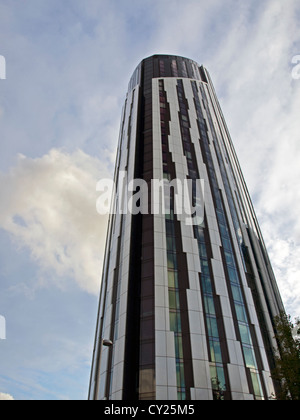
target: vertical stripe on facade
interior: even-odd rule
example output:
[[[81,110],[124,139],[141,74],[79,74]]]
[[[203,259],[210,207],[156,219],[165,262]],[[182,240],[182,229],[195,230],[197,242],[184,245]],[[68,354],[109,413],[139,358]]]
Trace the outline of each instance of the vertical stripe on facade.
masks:
[[[177,396],[179,400],[190,399],[190,390],[193,386],[193,375],[189,327],[187,307],[187,299],[186,292],[189,287],[188,280],[188,272],[186,258],[182,249],[180,224],[177,219],[175,213],[175,206],[174,191],[172,188],[170,199],[170,213],[165,215],[166,245],[166,251],[168,275],[168,289],[169,303],[170,331],[174,333],[174,337],[176,368]],[[168,102],[163,80],[159,80],[160,110],[161,138],[163,177],[169,182],[176,179],[176,171],[169,148],[169,141],[170,131],[169,127],[170,117],[170,110]]]

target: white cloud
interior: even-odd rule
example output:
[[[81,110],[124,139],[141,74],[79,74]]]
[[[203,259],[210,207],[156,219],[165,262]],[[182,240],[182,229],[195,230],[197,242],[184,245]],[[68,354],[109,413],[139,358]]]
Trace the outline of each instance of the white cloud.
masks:
[[[274,0],[257,4],[257,11],[245,7],[240,15],[239,7],[236,13],[236,25],[229,24],[227,34],[208,67],[212,69],[212,77],[216,84],[217,92],[222,92],[221,100],[225,115],[250,192],[253,198],[258,217],[287,311],[296,317],[300,312],[300,289],[299,285],[300,265],[299,253],[300,249],[300,169],[299,162],[300,156],[299,129],[300,83],[292,79],[291,58],[300,51],[294,47],[300,40],[297,30],[299,6],[295,1],[291,0],[284,3]]]
[[[0,393],[0,401],[8,400],[6,401],[10,400],[11,401],[15,399],[10,395],[5,393]]]
[[[23,156],[19,156],[17,163],[7,174],[0,174],[1,195],[0,214],[0,226],[12,235],[15,243],[30,250],[32,259],[40,266],[43,282],[49,276],[44,274],[52,270],[58,278],[57,285],[64,287],[64,281],[66,277],[73,278],[79,287],[91,293],[98,293],[106,233],[107,218],[96,214],[96,183],[100,177],[109,177],[104,158],[102,162],[79,150],[70,155],[58,150],[53,149],[48,154],[36,159],[30,159]]]
[[[293,240],[287,239],[282,239],[274,235],[270,235],[271,240],[268,246],[271,260],[272,260],[275,273],[280,281],[280,286],[283,298],[287,305],[293,316],[299,316],[300,298],[300,284],[299,280],[300,266],[299,243],[294,243]]]

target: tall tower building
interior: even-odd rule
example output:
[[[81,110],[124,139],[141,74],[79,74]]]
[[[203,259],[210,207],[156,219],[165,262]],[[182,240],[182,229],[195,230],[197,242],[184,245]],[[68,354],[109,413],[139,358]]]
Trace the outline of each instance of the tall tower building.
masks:
[[[109,223],[89,395],[89,399],[126,400],[227,400],[268,399],[275,392],[270,373],[274,365],[274,341],[273,319],[284,308],[253,207],[229,133],[208,70],[189,59],[175,56],[155,55],[142,61],[132,76],[123,110],[115,172],[116,189]],[[168,197],[170,204],[168,211],[155,211],[157,202],[153,198],[153,180],[163,180],[167,184],[176,179],[182,182],[190,180],[192,187],[188,195],[177,188],[170,188]],[[194,206],[200,203],[203,210],[202,217],[187,218],[181,211],[187,199]],[[201,195],[195,186],[197,180],[201,180]],[[133,200],[140,211],[132,211]],[[183,200],[180,208],[180,193]]]

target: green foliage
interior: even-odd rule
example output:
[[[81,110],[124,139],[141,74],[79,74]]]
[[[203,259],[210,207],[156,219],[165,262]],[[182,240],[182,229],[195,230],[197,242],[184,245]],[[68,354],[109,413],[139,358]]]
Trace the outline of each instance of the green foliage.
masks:
[[[278,344],[279,351],[276,350],[276,367],[272,373],[272,377],[276,382],[280,384],[281,391],[277,393],[277,400],[300,400],[300,324],[300,320],[296,319],[294,323],[291,321],[291,317],[284,312],[282,312],[275,320],[275,329],[276,333],[275,337]]]

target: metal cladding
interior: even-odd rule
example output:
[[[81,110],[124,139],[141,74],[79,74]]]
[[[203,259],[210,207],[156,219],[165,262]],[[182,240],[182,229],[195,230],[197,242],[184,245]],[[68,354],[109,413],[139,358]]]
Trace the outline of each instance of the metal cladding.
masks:
[[[204,67],[187,58],[164,55],[155,55],[142,61],[131,78],[122,117],[115,173],[116,193],[112,208],[120,208],[120,201],[125,201],[124,186],[130,180],[142,180],[148,187],[146,204],[141,212],[115,211],[110,215],[90,388],[89,399],[130,400],[238,400],[269,399],[275,391],[270,375],[274,362],[273,348],[277,346],[274,340],[273,319],[284,308],[281,299],[252,204],[224,118],[208,72]],[[169,188],[170,211],[153,211],[153,180],[174,181],[202,181],[201,201],[196,188],[192,188],[189,197],[194,206],[202,202],[203,212],[202,217],[188,222],[182,208],[187,200],[177,188]],[[103,339],[111,340],[113,346],[102,347]]]

